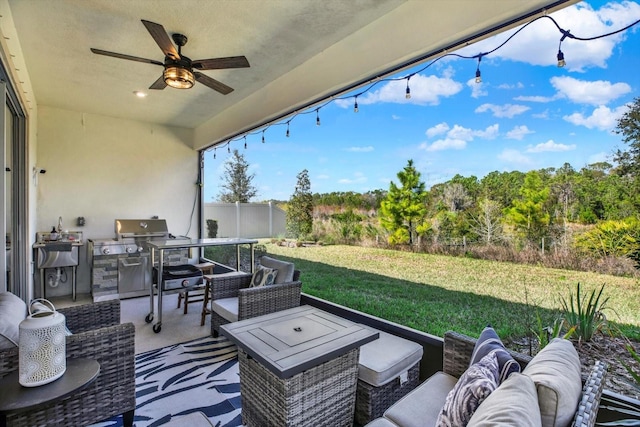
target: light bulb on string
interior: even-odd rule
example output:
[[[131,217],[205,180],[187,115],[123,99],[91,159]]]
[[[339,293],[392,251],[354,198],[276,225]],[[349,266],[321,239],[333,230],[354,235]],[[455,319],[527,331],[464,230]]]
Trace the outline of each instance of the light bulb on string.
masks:
[[[318,126],[322,125],[321,124],[319,116],[319,109],[316,109],[316,125]]]
[[[287,125],[286,136],[287,138],[290,137],[290,130],[289,126],[290,122],[288,121],[287,120]]]
[[[560,40],[559,43],[558,51],[557,56],[557,65],[558,67],[562,67],[566,66],[565,57],[564,59],[564,54],[561,49],[562,42],[564,41],[566,37],[574,38],[572,37],[574,36],[570,34],[570,30],[566,30],[566,31],[561,29],[561,31],[563,35]]]
[[[359,110],[357,100],[357,96],[355,96],[354,107],[354,111],[356,114]]]
[[[231,153],[230,146],[228,142],[227,144],[227,152],[230,153]]]
[[[265,141],[265,130],[263,130],[262,133],[262,142],[264,145]]]
[[[246,151],[247,147],[247,144],[246,135],[244,135],[244,148]]]
[[[409,81],[410,77],[408,77],[407,80],[407,82],[405,96],[406,99],[411,99],[411,94],[409,85]]]
[[[215,160],[216,158],[216,150],[214,147],[213,159]]]
[[[482,59],[482,55],[479,55],[478,58],[478,62],[477,69],[475,75],[475,83],[479,84],[480,83],[482,82],[481,73],[480,68],[479,70],[481,59]]]

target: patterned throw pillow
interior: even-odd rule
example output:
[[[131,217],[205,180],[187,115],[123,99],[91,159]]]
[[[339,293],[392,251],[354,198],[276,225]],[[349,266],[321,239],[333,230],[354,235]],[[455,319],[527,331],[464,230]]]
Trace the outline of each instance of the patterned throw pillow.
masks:
[[[476,410],[480,405],[498,386],[499,369],[497,355],[497,351],[494,350],[485,356],[479,361],[468,368],[460,378],[454,387],[448,394],[446,398],[445,403],[438,417],[436,424],[439,427],[454,427],[466,426]]]
[[[520,372],[520,365],[513,358],[505,348],[502,342],[493,328],[488,325],[482,332],[476,343],[471,359],[470,365],[472,365],[480,360],[491,351],[497,350],[496,354],[499,367],[499,379],[498,384],[501,384],[511,373]]]
[[[250,287],[255,287],[268,286],[274,284],[276,276],[278,271],[275,269],[268,268],[258,265],[257,268],[253,274],[252,279],[250,283]]]

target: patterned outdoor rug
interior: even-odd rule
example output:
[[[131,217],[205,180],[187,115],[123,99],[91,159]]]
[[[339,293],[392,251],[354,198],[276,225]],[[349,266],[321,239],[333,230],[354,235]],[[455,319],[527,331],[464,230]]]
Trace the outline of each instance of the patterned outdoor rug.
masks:
[[[236,346],[223,337],[216,338],[207,337],[143,353],[136,355],[136,408],[134,422],[135,427],[161,426],[175,417],[199,411],[203,412],[216,427],[233,427],[242,425],[241,416],[239,375]],[[95,424],[91,427],[119,427],[123,426],[122,417],[118,416],[106,421]]]

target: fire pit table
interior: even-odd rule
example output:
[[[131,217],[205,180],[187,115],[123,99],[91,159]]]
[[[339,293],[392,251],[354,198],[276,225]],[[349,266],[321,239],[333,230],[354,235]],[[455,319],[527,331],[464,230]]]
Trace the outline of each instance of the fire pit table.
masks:
[[[306,305],[220,326],[221,332],[238,346],[243,424],[256,427],[279,426],[322,426],[333,427],[353,425],[358,374],[359,347],[378,338],[378,332],[316,308]]]

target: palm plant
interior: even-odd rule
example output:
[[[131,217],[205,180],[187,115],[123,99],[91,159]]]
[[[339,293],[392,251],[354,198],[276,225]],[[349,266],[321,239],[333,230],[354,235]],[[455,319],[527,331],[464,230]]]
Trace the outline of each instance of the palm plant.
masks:
[[[607,328],[607,320],[603,311],[607,309],[608,297],[601,299],[604,288],[603,284],[599,291],[595,289],[588,295],[581,295],[581,290],[580,283],[578,283],[575,295],[571,292],[568,302],[565,298],[561,298],[561,303],[564,314],[564,321],[568,329],[575,328],[575,333],[580,341],[590,341],[594,334]]]

